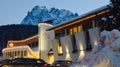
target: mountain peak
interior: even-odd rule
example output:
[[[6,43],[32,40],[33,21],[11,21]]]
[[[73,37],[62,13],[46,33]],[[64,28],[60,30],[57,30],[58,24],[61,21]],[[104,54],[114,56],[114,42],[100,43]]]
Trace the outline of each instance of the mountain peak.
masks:
[[[51,20],[54,21],[51,23],[55,25],[65,21],[71,20],[72,19],[78,17],[78,15],[76,12],[75,14],[68,10],[62,9],[58,9],[54,7],[49,9],[46,8],[46,6],[37,6],[39,5],[35,6],[32,10],[28,12],[27,16],[25,17],[21,23],[21,24],[30,25],[36,25],[40,22],[43,22]]]
[[[36,5],[35,8],[34,6],[32,10],[39,10],[47,8],[45,7],[47,6],[42,6]]]

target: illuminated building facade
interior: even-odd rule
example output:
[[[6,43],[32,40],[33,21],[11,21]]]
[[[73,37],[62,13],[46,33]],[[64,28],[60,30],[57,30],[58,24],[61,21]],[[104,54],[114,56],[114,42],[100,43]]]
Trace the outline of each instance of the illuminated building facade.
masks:
[[[66,60],[77,61],[81,61],[85,55],[86,54],[90,52],[94,46],[98,44],[98,40],[100,31],[104,30],[105,29],[110,30],[114,28],[114,24],[113,27],[109,28],[105,22],[107,22],[110,20],[107,18],[105,18],[110,16],[110,12],[111,12],[108,6],[105,6],[100,8],[83,15],[75,19],[71,20],[67,22],[62,23],[55,26],[51,25],[53,24],[45,23],[39,23],[38,26],[39,30],[37,31],[39,32],[38,35],[34,36],[24,40],[16,41],[9,41],[8,44],[7,48],[6,48],[2,50],[3,54],[3,58],[6,59],[10,59],[22,57],[27,58],[40,58],[44,60],[49,63],[51,63],[55,61],[56,60]],[[38,44],[34,44],[35,47],[36,48],[28,46],[32,43],[37,43],[38,41]],[[34,49],[37,49],[35,52]]]
[[[38,45],[38,35],[35,35],[35,36],[22,40],[18,40],[14,41],[16,40],[11,41],[13,40],[8,41],[7,48],[5,48],[2,50],[3,54],[3,61],[5,59],[9,59],[22,58],[39,58]]]

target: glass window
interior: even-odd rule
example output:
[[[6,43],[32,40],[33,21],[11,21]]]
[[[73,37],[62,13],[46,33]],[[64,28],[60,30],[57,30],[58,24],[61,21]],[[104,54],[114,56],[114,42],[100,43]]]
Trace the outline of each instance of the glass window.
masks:
[[[57,39],[57,43],[58,49],[58,55],[64,54],[63,53],[61,44],[60,39]]]
[[[86,50],[91,50],[92,48],[92,46],[90,40],[89,32],[87,31],[85,31],[86,44]]]
[[[82,25],[78,26],[78,32],[81,32],[82,30]]]
[[[77,29],[77,27],[73,27],[73,32],[74,34],[78,32]]]
[[[18,56],[20,56],[20,51],[18,51]]]
[[[24,56],[27,56],[27,51],[24,51]]]
[[[71,40],[73,49],[73,53],[77,52],[77,47],[75,35],[73,35],[75,34],[71,35]]]
[[[23,57],[23,51],[21,51],[21,57]]]
[[[70,35],[74,34],[73,33],[73,29],[71,27],[70,29]]]

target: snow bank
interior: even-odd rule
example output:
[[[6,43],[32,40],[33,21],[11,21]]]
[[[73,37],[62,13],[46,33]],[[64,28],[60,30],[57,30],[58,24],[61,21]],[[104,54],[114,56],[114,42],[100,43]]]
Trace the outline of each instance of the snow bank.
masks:
[[[98,46],[101,45],[100,48],[102,49],[100,49],[97,47],[92,48],[94,49],[91,54],[92,54],[92,56],[90,60],[89,61],[85,59],[82,60],[81,63],[74,65],[69,66],[72,67],[119,67],[120,65],[119,61],[120,63],[120,31],[119,31],[115,29],[114,30],[107,32],[109,31],[104,31],[100,33],[100,38]]]

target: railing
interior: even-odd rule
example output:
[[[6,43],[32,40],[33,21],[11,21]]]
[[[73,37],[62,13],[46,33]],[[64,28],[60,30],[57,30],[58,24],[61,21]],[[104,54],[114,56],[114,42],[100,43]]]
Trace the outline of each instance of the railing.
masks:
[[[25,50],[28,51],[29,54],[35,57],[37,56],[35,56],[36,54],[34,53],[38,53],[33,51],[32,50],[29,46],[25,45],[26,46],[18,46],[14,47],[10,48],[12,47],[5,48],[2,50],[3,54],[8,52],[21,51]]]

